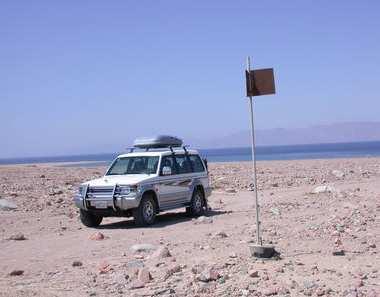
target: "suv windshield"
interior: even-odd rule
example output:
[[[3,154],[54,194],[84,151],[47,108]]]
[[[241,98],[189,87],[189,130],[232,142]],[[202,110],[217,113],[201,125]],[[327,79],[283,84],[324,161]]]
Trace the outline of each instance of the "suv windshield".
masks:
[[[134,157],[125,157],[116,159],[108,171],[106,175],[116,175],[137,174],[156,174],[157,170],[159,158],[158,156],[136,156]]]

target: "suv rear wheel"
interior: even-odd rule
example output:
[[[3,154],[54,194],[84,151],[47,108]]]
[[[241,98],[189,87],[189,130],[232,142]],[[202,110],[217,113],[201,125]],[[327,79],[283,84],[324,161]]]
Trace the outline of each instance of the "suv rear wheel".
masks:
[[[205,199],[202,191],[199,188],[194,190],[190,204],[190,206],[186,208],[186,211],[189,215],[194,216],[199,216],[203,214],[204,214],[205,208]]]
[[[102,221],[103,217],[102,216],[98,216],[90,212],[80,209],[80,219],[83,224],[88,227],[98,227]]]
[[[151,194],[146,194],[148,195],[144,195],[140,203],[138,208],[136,208],[133,212],[134,219],[137,226],[145,226],[153,224],[155,220],[157,212],[157,206],[155,200]]]

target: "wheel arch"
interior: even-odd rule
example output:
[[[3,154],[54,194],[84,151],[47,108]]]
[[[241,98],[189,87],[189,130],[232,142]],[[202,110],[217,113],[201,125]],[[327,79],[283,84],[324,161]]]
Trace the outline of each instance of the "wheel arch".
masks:
[[[159,206],[158,198],[156,192],[152,189],[146,189],[148,190],[144,191],[141,197],[142,197],[142,199],[148,195],[151,195],[153,198],[156,204],[157,208],[157,213],[159,212],[160,204]]]

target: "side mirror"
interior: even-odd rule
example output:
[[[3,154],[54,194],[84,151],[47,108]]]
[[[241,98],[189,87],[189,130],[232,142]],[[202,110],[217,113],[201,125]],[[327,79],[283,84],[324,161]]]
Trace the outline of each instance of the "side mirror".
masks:
[[[162,169],[162,175],[164,176],[171,175],[172,173],[171,167],[167,166],[164,166]]]

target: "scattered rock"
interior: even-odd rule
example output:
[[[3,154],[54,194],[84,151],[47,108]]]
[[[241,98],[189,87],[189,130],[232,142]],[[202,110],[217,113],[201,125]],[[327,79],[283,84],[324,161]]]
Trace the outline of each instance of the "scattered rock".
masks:
[[[215,269],[214,268],[210,268],[203,271],[197,278],[200,281],[204,282],[215,281],[220,277],[220,273]]]
[[[249,270],[248,273],[249,276],[253,278],[255,278],[259,277],[259,274],[257,270]]]
[[[213,219],[211,217],[201,216],[199,217],[195,220],[195,224],[204,224],[208,223],[208,224],[213,222]]]
[[[326,292],[325,291],[325,290],[321,288],[317,288],[315,292],[317,296],[324,296]]]
[[[361,279],[357,279],[354,284],[355,288],[359,288],[363,286],[364,286],[363,280]]]
[[[24,270],[14,270],[10,272],[9,275],[12,276],[19,276],[24,274]]]
[[[8,240],[11,240],[20,241],[28,239],[24,236],[25,235],[21,233],[17,233],[13,235],[8,238]]]
[[[136,244],[132,246],[131,246],[130,250],[133,252],[150,252],[155,250],[158,248],[154,245],[150,244]]]
[[[276,287],[270,287],[266,289],[263,292],[264,295],[266,296],[270,296],[277,295],[278,293],[278,288]]]
[[[14,203],[8,200],[4,199],[0,199],[0,210],[8,211],[17,209],[17,205]]]
[[[344,177],[345,175],[343,171],[339,170],[332,170],[331,173],[333,175],[337,178],[340,179]]]
[[[59,189],[52,189],[49,193],[50,196],[60,195],[63,194],[63,191]]]
[[[139,281],[145,284],[149,282],[152,278],[150,272],[147,268],[143,267],[145,268],[140,268],[138,272],[138,281]]]
[[[275,215],[280,215],[281,213],[279,209],[274,207],[270,208],[270,211]]]
[[[336,189],[334,187],[326,185],[320,185],[322,186],[317,186],[317,187],[313,189],[311,193],[313,194],[328,193],[332,193],[336,192]]]
[[[182,270],[181,266],[177,264],[178,265],[175,265],[167,270],[164,276],[164,280],[168,279],[171,276],[175,273],[180,272]]]
[[[339,248],[335,248],[332,253],[333,256],[343,256],[345,255],[345,251],[343,249]]]
[[[237,192],[236,189],[232,188],[226,188],[225,191],[227,193],[236,193]]]
[[[101,233],[101,232],[97,232],[93,234],[89,237],[89,239],[94,240],[103,240],[105,238],[104,234]]]
[[[226,233],[222,231],[219,232],[214,235],[214,238],[227,238],[228,237]]]
[[[192,266],[191,271],[194,274],[198,274],[205,269],[205,265],[203,264],[196,264]]]
[[[137,281],[132,282],[130,288],[130,289],[134,290],[132,289],[137,289],[144,288],[145,284],[139,280],[135,280]]]
[[[159,247],[150,257],[150,258],[155,259],[161,259],[171,257],[171,254],[168,248],[166,247]]]
[[[83,265],[84,264],[80,261],[74,261],[72,264],[73,267],[79,267]]]
[[[113,269],[110,264],[103,262],[99,267],[99,272],[100,274],[104,274],[109,272],[113,270]]]
[[[303,283],[305,289],[311,289],[317,287],[317,284],[313,281],[309,280],[305,280]]]
[[[274,270],[279,273],[284,273],[284,271],[283,267],[278,267]]]
[[[126,266],[128,267],[126,268],[139,268],[144,267],[144,262],[141,260],[132,260],[128,262],[127,262]]]

